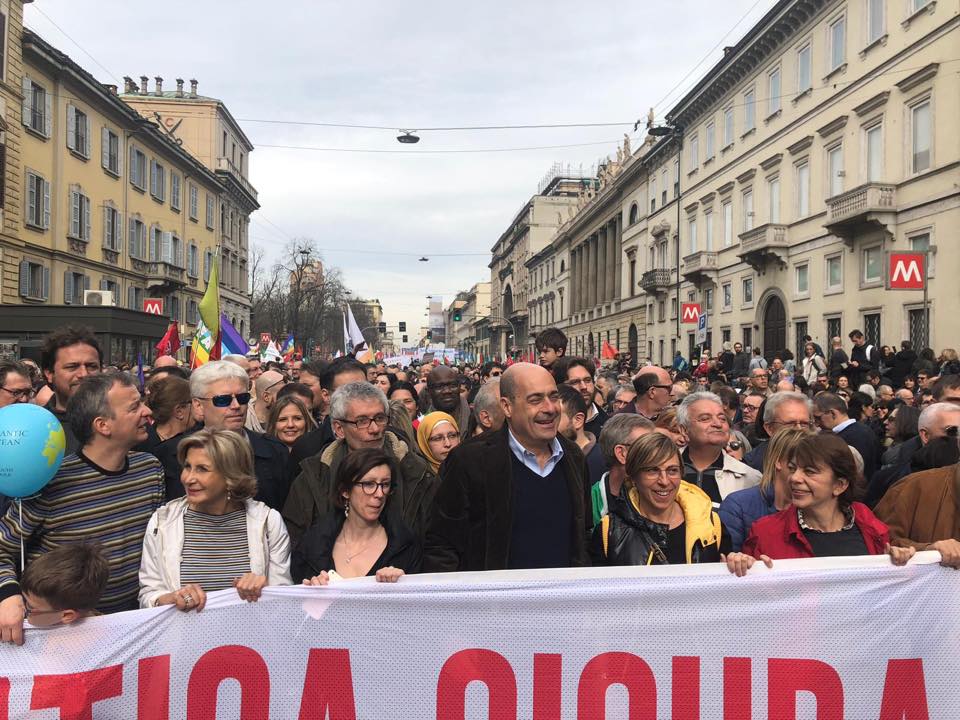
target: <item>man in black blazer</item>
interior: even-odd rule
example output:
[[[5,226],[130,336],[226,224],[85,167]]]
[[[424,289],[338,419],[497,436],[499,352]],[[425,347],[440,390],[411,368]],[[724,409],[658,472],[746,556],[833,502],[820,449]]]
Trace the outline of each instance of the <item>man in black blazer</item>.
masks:
[[[831,393],[821,393],[813,399],[813,414],[815,422],[823,432],[835,432],[849,445],[859,451],[864,463],[864,477],[868,485],[878,465],[880,453],[880,444],[877,435],[866,425],[849,417],[846,403],[841,396]]]
[[[512,365],[500,378],[500,395],[506,423],[501,430],[488,432],[454,449],[440,468],[441,480],[434,501],[426,535],[423,568],[425,572],[467,571],[588,565],[587,540],[591,523],[589,474],[579,446],[558,434],[561,407],[556,382],[547,369],[526,362]]]

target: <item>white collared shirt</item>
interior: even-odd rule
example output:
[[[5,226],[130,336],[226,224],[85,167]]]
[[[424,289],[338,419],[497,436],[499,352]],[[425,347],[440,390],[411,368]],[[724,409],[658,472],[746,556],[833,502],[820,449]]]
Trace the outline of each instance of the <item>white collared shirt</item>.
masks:
[[[536,454],[528,450],[519,443],[513,434],[508,428],[508,440],[509,446],[514,455],[522,464],[540,477],[547,477],[554,469],[563,457],[564,453],[563,449],[556,437],[554,437],[551,443],[551,456],[547,461],[543,468],[541,468],[538,460]]]
[[[853,419],[848,419],[840,423],[833,427],[832,431],[835,433],[839,433],[857,421]]]

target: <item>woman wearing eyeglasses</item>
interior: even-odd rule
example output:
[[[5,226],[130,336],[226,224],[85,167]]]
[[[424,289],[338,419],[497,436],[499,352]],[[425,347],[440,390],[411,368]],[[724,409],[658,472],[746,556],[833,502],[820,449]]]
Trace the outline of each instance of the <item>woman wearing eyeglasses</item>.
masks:
[[[642,565],[685,564],[721,561],[721,553],[729,551],[729,539],[708,495],[696,486],[683,481],[683,463],[676,445],[665,434],[651,433],[636,440],[628,453],[626,465],[626,481],[619,497],[611,498],[608,514],[594,532],[591,555],[595,565]]]
[[[417,443],[422,453],[435,473],[439,473],[439,467],[453,448],[460,444],[459,429],[455,419],[447,413],[437,411],[428,414],[423,417],[417,429]]]
[[[257,601],[266,585],[290,585],[290,541],[280,513],[253,499],[257,489],[253,455],[248,442],[238,433],[220,429],[203,429],[179,442],[178,456],[182,469],[181,479],[185,496],[169,502],[155,512],[147,526],[141,559],[139,600],[141,606],[174,605],[181,611],[203,610],[208,592],[234,587],[243,600]]]
[[[397,480],[394,462],[382,449],[371,448],[352,451],[340,464],[336,474],[336,504],[338,509],[319,519],[308,529],[294,550],[291,566],[294,581],[309,585],[327,585],[333,572],[343,578],[374,576],[380,582],[396,582],[403,574],[419,572],[421,561],[421,546],[412,531],[400,521],[390,519],[384,510]]]

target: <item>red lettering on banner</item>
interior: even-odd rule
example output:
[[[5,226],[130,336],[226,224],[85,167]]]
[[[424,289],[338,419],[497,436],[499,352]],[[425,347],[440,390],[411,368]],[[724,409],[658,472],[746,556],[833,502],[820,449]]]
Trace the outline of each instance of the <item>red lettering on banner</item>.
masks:
[[[796,696],[798,692],[805,691],[812,693],[816,698],[818,720],[844,720],[844,696],[842,682],[835,669],[828,664],[821,661],[809,659],[789,659],[769,658],[768,663],[768,717],[783,720],[796,720]]]
[[[99,701],[122,695],[123,665],[116,665],[84,672],[60,675],[43,675],[35,676],[31,699],[31,710],[37,710],[58,708],[60,720],[93,720],[93,704]]]
[[[226,679],[235,679],[240,683],[241,699],[240,720],[259,720],[270,716],[270,681],[268,668],[262,657],[255,651],[245,646],[227,645],[207,651],[195,664],[188,683],[187,720],[216,720],[218,687]]]
[[[138,665],[138,720],[169,720],[169,701],[170,655],[163,655],[141,659]]]
[[[700,720],[700,658],[695,656],[675,656],[672,660],[672,720]]]
[[[309,654],[299,716],[299,720],[327,720],[329,711],[329,720],[356,720],[355,701],[349,649],[311,649]]]
[[[723,694],[724,720],[752,720],[752,662],[751,658],[728,657],[723,660]]]
[[[656,681],[650,668],[644,660],[633,654],[621,652],[609,652],[597,656],[588,662],[581,673],[578,690],[577,715],[578,720],[605,720],[606,712],[606,692],[611,685],[618,684],[625,686],[628,692],[628,720],[656,720],[657,709],[656,696]]]
[[[929,720],[929,716],[922,659],[899,659],[888,661],[879,720]]]
[[[561,716],[562,702],[562,654],[553,654],[539,653],[534,655],[533,678],[533,709],[532,716],[533,720],[554,720]]]
[[[488,720],[517,720],[517,690],[515,674],[509,662],[499,653],[483,649],[466,649],[458,652],[448,658],[440,672],[437,688],[437,720],[465,720],[465,695],[467,686],[473,681],[483,682],[488,688]]]
[[[7,678],[0,678],[0,720],[9,720],[9,702],[10,680]]]

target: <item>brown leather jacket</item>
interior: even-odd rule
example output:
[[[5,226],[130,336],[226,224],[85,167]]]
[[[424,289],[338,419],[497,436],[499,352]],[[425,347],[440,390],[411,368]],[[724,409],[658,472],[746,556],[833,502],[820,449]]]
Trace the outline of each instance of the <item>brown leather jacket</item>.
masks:
[[[960,540],[960,464],[912,474],[895,483],[886,493],[874,511],[877,517],[889,526],[891,544],[904,547],[911,546],[921,551],[936,541],[950,539]]]

